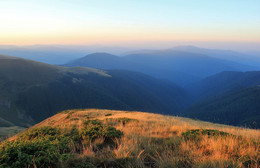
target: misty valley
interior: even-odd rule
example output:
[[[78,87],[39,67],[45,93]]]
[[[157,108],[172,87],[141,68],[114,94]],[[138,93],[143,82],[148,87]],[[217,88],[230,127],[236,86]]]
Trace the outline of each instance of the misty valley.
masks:
[[[158,1],[144,0],[92,0],[0,0],[0,168],[260,168],[260,0],[228,0],[208,1],[204,0],[162,0]]]
[[[78,59],[70,61],[63,65],[53,65],[16,57],[6,56],[2,55],[0,65],[1,93],[0,97],[1,117],[1,126],[17,126],[26,127],[39,122],[55,114],[60,111],[68,109],[76,109],[93,108],[119,110],[143,111],[178,116],[183,116],[206,121],[231,125],[254,128],[259,128],[260,107],[259,98],[260,70],[260,66],[254,66],[255,60],[250,64],[242,64],[238,61],[219,58],[215,55],[211,54],[217,50],[203,49],[188,46],[186,47],[178,47],[166,50],[159,50],[133,51],[133,53],[121,57],[106,53],[96,53],[90,54]],[[201,54],[206,50],[210,55]],[[190,49],[194,50],[198,53],[193,53]],[[222,53],[219,49],[217,53]],[[224,55],[225,51],[221,51]]]
[[[169,138],[175,143],[161,146],[161,155],[167,155],[164,148],[170,145],[181,146],[177,142],[184,138],[185,141],[199,141],[192,136],[226,136],[236,141],[237,145],[241,145],[245,142],[233,137],[239,131],[239,137],[244,135],[239,129],[243,129],[251,135],[255,134],[246,129],[260,129],[260,121],[260,65],[256,65],[254,61],[243,64],[243,59],[239,60],[232,59],[236,53],[239,57],[244,54],[231,51],[205,49],[188,46],[182,46],[164,50],[147,50],[133,51],[123,56],[118,56],[103,52],[96,52],[74,60],[69,60],[66,64],[56,65],[55,61],[50,64],[39,62],[38,57],[28,54],[33,60],[22,58],[18,55],[14,56],[0,55],[0,135],[3,139],[21,132],[14,141],[3,141],[3,146],[8,148],[0,150],[4,156],[0,161],[2,165],[11,165],[11,167],[22,167],[35,164],[31,161],[35,153],[41,152],[45,153],[45,148],[62,149],[58,153],[58,158],[52,162],[54,151],[48,156],[50,160],[46,162],[47,156],[37,157],[37,162],[45,167],[123,167],[121,166],[160,167],[153,164],[168,164],[168,160],[162,160],[150,154],[154,161],[145,162],[140,160],[152,158],[145,156],[141,159],[132,153],[121,161],[116,160],[107,155],[104,161],[100,160],[104,152],[111,148],[116,152],[118,145],[129,145],[129,141],[133,136],[152,137],[162,138],[162,143],[169,143],[163,138]],[[26,162],[14,162],[19,155],[15,153],[12,158],[8,153],[12,150],[20,150],[24,154],[28,155]],[[84,153],[88,149],[95,155],[81,160],[76,154]],[[178,167],[185,167],[194,163],[183,161],[172,161]],[[155,145],[152,139],[141,139],[140,143]],[[114,139],[121,139],[122,135],[130,137],[116,145]],[[220,166],[234,165],[230,163],[213,163]],[[229,53],[235,54],[228,58],[224,59],[223,55]],[[140,156],[143,150],[136,145],[137,152]],[[102,138],[101,147],[95,147]],[[221,125],[206,123],[205,121],[227,125]],[[145,129],[153,127],[147,135]],[[28,153],[29,146],[36,149]],[[102,153],[99,157],[93,148]],[[69,159],[61,159],[69,154]],[[70,145],[77,145],[74,150]],[[238,164],[246,165],[241,160]],[[183,148],[174,152],[182,152]],[[148,113],[139,113],[136,111],[142,111]],[[94,143],[89,147],[88,142]],[[79,163],[72,159],[79,159]],[[126,152],[130,149],[121,149]],[[133,159],[126,161],[128,157]],[[130,130],[135,127],[136,131]],[[257,165],[257,162],[250,165]],[[160,132],[155,130],[160,128]],[[59,141],[54,143],[54,139]],[[239,149],[244,150],[244,146]],[[61,146],[65,144],[70,146]],[[143,130],[139,130],[142,126]]]

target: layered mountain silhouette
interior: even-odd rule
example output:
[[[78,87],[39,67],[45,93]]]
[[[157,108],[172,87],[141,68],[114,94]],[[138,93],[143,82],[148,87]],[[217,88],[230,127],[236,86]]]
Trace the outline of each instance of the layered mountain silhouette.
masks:
[[[80,108],[94,108],[124,110],[134,110],[174,115],[180,115],[203,120],[227,124],[260,128],[259,120],[260,112],[259,99],[260,71],[248,71],[253,69],[258,70],[252,65],[244,65],[231,59],[224,61],[224,55],[217,57],[218,52],[229,53],[229,51],[209,50],[191,47],[179,47],[166,50],[148,50],[136,51],[122,57],[106,53],[94,53],[68,63],[63,66],[52,65],[15,57],[0,55],[0,127],[7,126],[24,126],[33,124],[45,119],[62,110]]]
[[[129,60],[128,61],[125,57],[121,57],[113,55],[106,53],[94,53],[88,55],[84,57],[73,61],[69,63],[64,65],[69,67],[78,66],[89,67],[107,70],[120,69],[134,71],[143,73],[157,78],[166,79],[181,85],[196,81],[200,78],[198,77],[181,72],[162,68],[153,66],[152,64],[150,65],[136,62]]]
[[[121,69],[134,71],[141,72],[154,77],[159,78],[166,79],[183,86],[198,81],[203,78],[223,71],[244,71],[251,70],[252,67],[231,61],[210,57],[206,55],[188,52],[171,50],[147,50],[143,51],[138,51],[134,54],[130,54],[122,57],[120,57],[106,53],[97,53],[91,54],[79,59],[77,59],[69,63],[65,64],[65,66],[73,67],[74,66],[80,66],[96,68],[107,70],[116,69]]]
[[[162,68],[169,70],[173,70],[182,72],[196,76],[200,78],[203,78],[223,71],[232,70],[236,71],[249,70],[250,68],[249,66],[236,63],[231,61],[214,58],[203,54],[199,54],[188,52],[179,51],[171,50],[166,50],[164,51],[154,51],[151,53],[139,54],[135,54],[127,55],[125,58],[130,61],[141,63],[145,65],[153,65],[153,67]]]
[[[211,76],[204,79],[200,81],[187,86],[186,89],[191,95],[195,98],[194,101],[198,101],[225,94],[227,92],[228,92],[245,88],[258,85],[260,84],[260,75],[259,71],[238,72],[232,71],[225,71]]]
[[[256,71],[252,72],[223,72],[219,74],[209,77],[195,84],[190,88],[189,92],[193,94],[195,104],[194,104],[183,112],[183,115],[203,120],[226,124],[243,126],[247,126],[255,128],[260,128],[260,75],[260,71]]]
[[[78,108],[95,108],[110,109],[133,110],[137,110],[169,114],[174,114],[184,108],[184,101],[187,96],[185,91],[180,87],[170,82],[156,79],[140,73],[118,70],[108,71],[104,71],[96,69],[80,67],[74,67],[70,68],[52,65],[19,58],[4,56],[0,56],[0,118],[3,126],[18,125],[22,126],[32,124],[40,121],[62,110]]]
[[[126,47],[120,47],[98,46],[94,45],[92,46],[70,45],[37,45],[25,46],[5,45],[0,45],[0,54],[6,55],[10,55],[18,57],[32,60],[46,63],[56,65],[64,64],[75,59],[80,58],[88,53],[92,53],[98,51],[104,51],[115,54],[121,54],[121,53],[126,51],[127,50],[131,50],[131,48]]]
[[[200,54],[204,54],[209,56],[212,57],[220,59],[227,60],[235,62],[252,66],[257,69],[260,70],[260,60],[259,56],[260,56],[259,52],[250,52],[246,53],[246,54],[230,50],[212,49],[201,48],[193,46],[179,46],[169,49],[171,50],[188,52]]]

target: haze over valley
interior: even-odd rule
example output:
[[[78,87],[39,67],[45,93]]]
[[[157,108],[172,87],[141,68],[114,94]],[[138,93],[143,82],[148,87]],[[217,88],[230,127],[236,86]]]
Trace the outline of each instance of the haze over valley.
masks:
[[[141,50],[129,52],[128,54],[119,56],[101,52],[96,52],[74,60],[70,61],[63,65],[53,65],[22,58],[1,55],[1,88],[2,92],[1,101],[2,112],[1,113],[2,126],[28,126],[38,122],[62,110],[78,108],[93,108],[144,111],[165,114],[187,116],[197,119],[232,125],[253,127],[258,129],[259,115],[259,104],[257,100],[260,81],[260,72],[255,60],[242,64],[247,55],[232,51],[220,50],[204,49],[192,46],[181,46],[172,48],[165,50]],[[225,54],[227,59],[223,59]]]
[[[140,1],[98,0],[94,1],[74,0],[37,0],[0,1],[0,168],[22,168],[26,167],[43,168],[187,168],[225,168],[229,167],[244,168],[260,168],[260,1],[232,0],[228,1],[184,0]]]

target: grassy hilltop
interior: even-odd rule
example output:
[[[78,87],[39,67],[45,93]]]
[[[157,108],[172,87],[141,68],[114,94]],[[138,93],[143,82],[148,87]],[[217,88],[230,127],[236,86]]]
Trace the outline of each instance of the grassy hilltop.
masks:
[[[260,163],[260,131],[198,121],[185,118],[168,116],[150,113],[126,111],[119,111],[92,109],[84,110],[69,110],[61,112],[32,127],[26,131],[15,136],[4,142],[0,145],[0,167],[80,167],[160,167],[164,168],[173,167],[259,167]]]

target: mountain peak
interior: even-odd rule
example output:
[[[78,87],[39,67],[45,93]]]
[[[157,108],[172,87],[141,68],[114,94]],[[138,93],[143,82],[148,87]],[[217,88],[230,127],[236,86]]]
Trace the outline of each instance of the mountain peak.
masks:
[[[181,46],[176,46],[169,49],[172,50],[191,50],[204,49],[196,46],[190,45],[179,45]]]
[[[0,59],[21,59],[21,58],[10,56],[4,55],[0,55]]]
[[[110,57],[118,57],[114,55],[109,53],[103,52],[94,52],[96,53],[92,53],[85,56],[86,57],[91,57],[89,56],[93,57],[93,56],[97,57],[101,57],[105,56]]]

